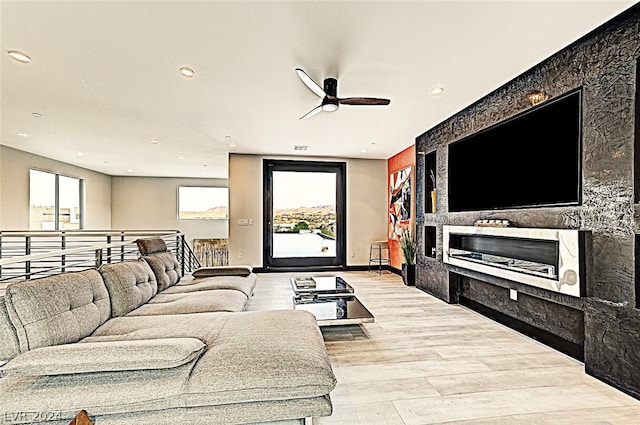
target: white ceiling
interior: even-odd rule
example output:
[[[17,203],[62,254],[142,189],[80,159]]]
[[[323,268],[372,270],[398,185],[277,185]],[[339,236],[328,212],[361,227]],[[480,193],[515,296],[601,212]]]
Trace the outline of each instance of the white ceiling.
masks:
[[[638,2],[629,0],[579,1],[279,1],[130,1],[124,2],[100,1],[1,1],[1,144],[112,175],[226,178],[228,152],[342,158],[388,158],[414,143],[416,137]],[[338,77],[338,97],[365,96],[392,99],[389,106],[343,106],[335,113],[322,113],[304,121],[298,118],[319,104],[321,100],[303,85],[293,69],[301,67],[319,84],[328,76]],[[9,59],[6,50],[19,49],[31,55],[32,63],[22,64]],[[189,65],[197,72],[191,80],[179,76],[178,67]],[[445,93],[439,97],[429,96],[433,85],[444,85]],[[295,145],[309,146],[306,152],[294,151]]]

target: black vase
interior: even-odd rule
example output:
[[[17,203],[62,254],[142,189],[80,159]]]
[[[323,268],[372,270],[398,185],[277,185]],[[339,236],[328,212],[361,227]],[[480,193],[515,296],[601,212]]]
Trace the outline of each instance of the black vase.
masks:
[[[415,285],[415,264],[411,264],[411,265],[403,263],[402,266],[402,276],[404,284],[408,286],[412,286]]]

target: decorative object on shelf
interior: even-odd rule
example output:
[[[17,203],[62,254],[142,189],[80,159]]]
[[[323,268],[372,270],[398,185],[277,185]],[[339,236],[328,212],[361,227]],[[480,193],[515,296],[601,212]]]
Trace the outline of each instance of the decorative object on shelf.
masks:
[[[437,193],[436,189],[435,189],[430,192],[431,198],[432,208],[432,212],[435,213],[437,212]]]
[[[474,222],[474,226],[479,227],[508,227],[510,224],[508,220],[493,219],[487,220],[489,219],[483,219],[481,220],[477,220]]]
[[[402,265],[402,274],[404,285],[415,285],[415,271],[416,249],[416,240],[409,228],[404,228],[400,238],[400,247],[404,258],[404,262]]]
[[[433,170],[429,170],[431,180],[433,189],[430,191],[431,203],[431,207],[432,205],[431,212],[436,214],[437,210],[437,196],[436,183],[435,176]]]

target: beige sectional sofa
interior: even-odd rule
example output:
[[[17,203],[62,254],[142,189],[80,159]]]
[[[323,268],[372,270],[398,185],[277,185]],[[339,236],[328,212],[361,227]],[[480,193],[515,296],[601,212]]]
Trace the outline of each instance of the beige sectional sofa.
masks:
[[[201,269],[195,276],[181,277],[178,263],[163,243],[153,240],[140,243],[141,259],[108,265],[100,268],[10,284],[0,302],[0,363],[6,362],[0,369],[0,423],[28,423],[67,424],[81,410],[86,410],[96,424],[188,424],[300,423],[306,418],[331,415],[332,409],[330,395],[336,382],[317,323],[311,314],[303,311],[285,310],[250,312],[243,311],[251,298],[257,277],[249,267]]]

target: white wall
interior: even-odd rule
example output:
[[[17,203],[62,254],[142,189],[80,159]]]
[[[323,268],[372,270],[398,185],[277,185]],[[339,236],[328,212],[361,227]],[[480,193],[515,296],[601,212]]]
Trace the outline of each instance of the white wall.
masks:
[[[107,175],[8,147],[0,145],[0,229],[7,230],[29,230],[29,209],[29,171],[33,168],[66,175],[72,177],[83,179],[85,184],[85,215],[84,219],[85,229],[100,230],[106,230],[111,229],[111,177]]]
[[[230,154],[229,179],[191,179],[143,177],[113,177],[0,145],[0,230],[27,230],[29,226],[29,169],[36,168],[85,179],[86,197],[85,228],[93,230],[155,230],[176,229],[185,233],[189,242],[196,238],[229,238],[231,264],[242,263],[262,267],[262,232],[263,200],[262,159],[303,159],[290,157],[272,157]],[[387,201],[386,196],[387,160],[303,158],[309,160],[344,161],[347,165],[347,248],[347,265],[368,265],[369,241],[386,239],[387,225]],[[178,185],[226,186],[230,187],[230,220],[177,220],[177,189]],[[254,226],[237,226],[238,218],[253,219]],[[243,253],[243,260],[238,260],[238,253]]]
[[[193,239],[221,238],[229,238],[228,220],[177,220],[177,186],[204,186],[227,187],[228,183],[226,179],[165,178],[159,177],[114,177],[112,179],[112,193],[111,210],[113,228],[120,230],[179,230],[184,233],[191,247]]]
[[[346,176],[347,189],[346,198],[346,239],[347,265],[368,265],[370,241],[387,239],[387,160],[347,159],[277,157],[253,155],[230,154],[229,164],[230,212],[229,238],[230,264],[250,264],[257,267],[263,267],[263,159],[280,159],[344,161],[347,169]],[[238,219],[253,219],[254,226],[237,226]],[[241,252],[242,260],[237,259]]]

